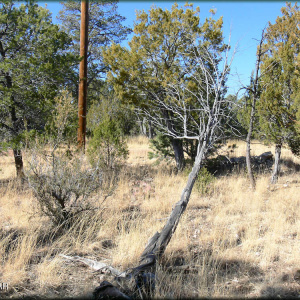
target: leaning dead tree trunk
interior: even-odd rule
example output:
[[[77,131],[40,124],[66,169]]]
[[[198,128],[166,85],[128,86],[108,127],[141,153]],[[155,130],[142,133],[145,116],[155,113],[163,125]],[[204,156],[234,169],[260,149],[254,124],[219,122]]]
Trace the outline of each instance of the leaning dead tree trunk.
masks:
[[[175,205],[166,223],[161,232],[156,232],[149,241],[140,257],[139,264],[137,267],[131,269],[124,274],[113,269],[113,274],[116,274],[115,279],[119,282],[124,280],[133,279],[135,282],[135,292],[139,291],[141,297],[150,295],[154,292],[155,284],[155,269],[157,260],[159,260],[164,253],[166,248],[170,241],[188,204],[194,184],[201,168],[201,164],[208,148],[206,139],[199,144],[196,159],[193,167],[188,177],[188,180],[183,190],[179,201]],[[103,296],[108,297],[110,296],[110,290],[104,290],[103,286],[113,286],[108,282],[104,282],[98,287],[97,287],[94,293],[97,299],[101,299]],[[211,127],[211,122],[209,122],[208,129],[214,131],[214,126]],[[91,263],[85,259],[86,264],[90,265]],[[118,292],[114,289],[113,291],[114,295]],[[123,298],[122,292],[119,296]],[[105,265],[106,268],[112,268]],[[93,266],[97,264],[98,263],[94,263]]]
[[[188,78],[182,76],[165,85],[166,96],[151,90],[151,98],[155,100],[151,106],[151,110],[146,110],[142,112],[150,119],[154,126],[164,134],[178,140],[188,139],[197,140],[197,155],[192,170],[189,175],[187,182],[181,194],[180,199],[174,206],[166,223],[160,232],[156,232],[149,241],[140,257],[138,266],[127,271],[125,275],[115,276],[116,280],[124,280],[133,279],[136,285],[136,289],[143,298],[142,291],[145,291],[145,295],[149,297],[154,288],[155,278],[155,269],[157,260],[160,259],[169,243],[189,202],[192,190],[202,165],[204,159],[208,150],[213,148],[216,142],[223,139],[225,132],[232,132],[236,130],[232,125],[231,108],[234,104],[227,98],[225,98],[226,88],[224,84],[230,67],[227,63],[228,51],[226,53],[223,69],[219,70],[222,55],[213,48],[207,48],[203,46],[197,46],[182,56],[182,61],[189,59],[182,65],[182,74],[189,74]],[[161,117],[161,112],[162,106],[170,116],[172,116],[180,126],[170,126],[169,120]],[[100,298],[99,293],[96,297]],[[195,42],[191,40],[192,45]],[[100,286],[98,290],[102,290]]]
[[[142,254],[139,262],[143,265],[145,261],[149,262],[149,257],[156,258],[160,258],[164,252],[174,233],[176,229],[180,219],[186,208],[189,201],[192,190],[196,179],[201,168],[201,163],[207,148],[205,140],[199,150],[192,170],[189,175],[187,183],[183,190],[179,201],[175,205],[165,225],[160,233],[156,232],[149,242]]]
[[[251,138],[253,131],[253,126],[255,115],[256,107],[256,103],[259,98],[259,91],[258,86],[259,76],[259,72],[261,60],[261,58],[263,54],[262,50],[262,46],[264,39],[264,31],[263,29],[262,36],[258,49],[257,56],[255,75],[255,78],[253,83],[253,87],[252,89],[248,89],[252,94],[253,97],[251,105],[251,110],[249,126],[246,142],[247,146],[246,147],[246,162],[248,173],[249,178],[252,189],[255,189],[256,185],[256,184],[251,163]]]

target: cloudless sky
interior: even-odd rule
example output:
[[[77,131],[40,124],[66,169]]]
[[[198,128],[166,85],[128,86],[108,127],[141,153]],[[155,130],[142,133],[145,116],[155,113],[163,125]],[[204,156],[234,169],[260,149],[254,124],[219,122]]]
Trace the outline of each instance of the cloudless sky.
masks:
[[[255,68],[256,56],[256,52],[258,41],[261,37],[262,31],[268,24],[269,20],[273,24],[278,16],[281,16],[281,8],[285,6],[285,1],[267,1],[263,2],[253,1],[248,2],[238,1],[189,1],[194,4],[194,8],[200,6],[200,21],[203,22],[206,18],[211,16],[210,9],[216,9],[215,20],[223,15],[223,31],[226,43],[229,38],[232,49],[236,48],[236,52],[232,64],[230,77],[228,81],[229,93],[236,93],[241,86],[249,83],[252,70]],[[148,11],[154,5],[161,8],[170,10],[174,2],[172,1],[121,1],[118,4],[118,13],[126,18],[124,24],[132,28],[135,20],[135,10],[143,10]],[[61,7],[61,3],[53,1],[44,2],[38,1],[39,5],[44,6],[47,2],[47,7],[52,14],[53,21],[57,22],[56,17]],[[177,1],[179,7],[184,5],[187,1]],[[125,46],[127,41],[121,43]]]

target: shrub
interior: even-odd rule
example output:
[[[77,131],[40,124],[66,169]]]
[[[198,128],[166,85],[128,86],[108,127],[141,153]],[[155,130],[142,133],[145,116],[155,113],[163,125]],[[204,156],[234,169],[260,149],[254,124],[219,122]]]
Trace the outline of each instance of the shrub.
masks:
[[[170,160],[174,158],[174,152],[171,146],[171,141],[169,137],[164,135],[160,133],[156,133],[158,134],[152,139],[150,139],[150,147],[152,151],[148,152],[148,158],[151,159],[156,159],[158,164],[162,161],[166,161],[170,162]]]
[[[89,142],[88,153],[89,158],[92,165],[99,164],[102,168],[107,169],[112,169],[119,165],[122,161],[126,159],[128,155],[128,152],[126,140],[119,125],[118,121],[110,118],[105,118],[93,131],[93,136]]]
[[[75,218],[82,212],[93,208],[92,203],[89,198],[93,192],[97,191],[102,185],[102,172],[97,168],[88,168],[85,163],[83,156],[70,158],[52,154],[42,160],[40,155],[33,155],[30,164],[32,173],[28,176],[29,185],[33,190],[41,209],[42,213],[50,218],[54,225],[60,225],[69,226]]]
[[[210,194],[212,185],[213,181],[214,183],[215,178],[207,169],[207,168],[203,166],[200,171],[197,178],[194,186],[198,192],[202,195],[206,195]],[[186,167],[184,171],[185,175],[188,176],[191,170],[191,167]]]
[[[211,192],[211,188],[213,181],[214,183],[215,177],[204,167],[202,167],[198,175],[198,177],[195,184],[196,186],[197,191],[202,195],[207,195]]]
[[[93,192],[97,191],[102,187],[103,175],[99,165],[95,164],[92,168],[88,165],[83,154],[81,153],[70,154],[71,142],[75,140],[76,131],[76,127],[74,123],[75,110],[73,106],[74,99],[71,94],[66,91],[62,91],[60,96],[54,99],[56,103],[56,107],[53,112],[52,119],[48,122],[46,133],[42,136],[36,136],[36,143],[31,149],[28,177],[29,186],[32,188],[40,206],[42,213],[50,218],[54,225],[58,225],[69,226],[72,222],[81,212],[92,209],[93,206],[89,198]],[[66,153],[66,144],[68,148]]]

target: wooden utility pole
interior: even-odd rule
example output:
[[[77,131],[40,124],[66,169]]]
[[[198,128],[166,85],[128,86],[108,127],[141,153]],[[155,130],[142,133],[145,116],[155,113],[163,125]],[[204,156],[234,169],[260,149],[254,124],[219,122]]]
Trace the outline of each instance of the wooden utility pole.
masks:
[[[87,63],[88,41],[88,0],[84,0],[86,1],[81,1],[81,15],[80,38],[80,55],[81,59],[79,69],[79,86],[78,109],[79,125],[78,132],[78,147],[85,151],[86,122],[86,113],[87,91]]]

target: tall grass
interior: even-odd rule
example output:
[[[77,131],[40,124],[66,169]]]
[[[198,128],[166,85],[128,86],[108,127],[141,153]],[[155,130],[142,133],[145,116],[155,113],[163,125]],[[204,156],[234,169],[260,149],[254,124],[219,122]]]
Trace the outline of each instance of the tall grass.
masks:
[[[292,172],[285,172],[274,187],[269,185],[269,174],[257,175],[257,187],[255,191],[251,190],[246,176],[234,174],[217,178],[210,185],[210,192],[204,194],[194,190],[188,207],[163,257],[157,267],[157,283],[154,296],[159,298],[226,297],[290,296],[299,293],[299,280],[296,275],[300,264],[300,222],[299,173],[295,165],[300,162],[285,148],[283,158],[289,160],[294,167]],[[13,183],[3,183],[0,187],[0,217],[1,235],[0,248],[1,262],[0,273],[1,281],[9,283],[10,291],[2,296],[15,296],[36,295],[53,297],[76,296],[87,296],[104,279],[111,280],[104,275],[96,273],[81,263],[66,261],[58,254],[77,255],[105,262],[121,270],[135,266],[149,238],[164,225],[174,203],[178,201],[187,177],[185,172],[175,175],[171,165],[155,165],[146,157],[149,147],[146,138],[130,138],[129,143],[130,156],[126,165],[119,175],[117,190],[102,204],[100,209],[83,214],[69,229],[53,228],[49,219],[39,215],[37,201],[30,190],[16,188]],[[13,156],[0,158],[1,167],[0,180],[12,180],[14,175]],[[237,146],[230,155],[245,155],[243,143],[233,141]],[[254,144],[252,148],[255,155],[268,151],[268,147]],[[222,151],[228,151],[227,145]]]

